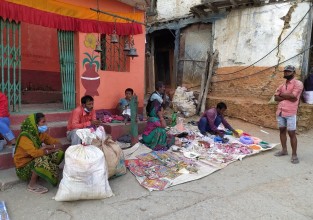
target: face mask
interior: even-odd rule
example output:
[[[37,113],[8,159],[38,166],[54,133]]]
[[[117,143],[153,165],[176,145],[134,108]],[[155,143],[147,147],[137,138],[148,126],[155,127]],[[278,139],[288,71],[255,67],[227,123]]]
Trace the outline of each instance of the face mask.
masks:
[[[295,76],[292,75],[288,75],[290,76],[285,76],[282,78],[288,79],[286,80],[290,80]]]
[[[47,131],[48,130],[48,126],[44,125],[42,126],[38,126],[38,129],[39,133],[43,133]]]
[[[84,111],[87,113],[91,112],[86,108],[84,108]]]

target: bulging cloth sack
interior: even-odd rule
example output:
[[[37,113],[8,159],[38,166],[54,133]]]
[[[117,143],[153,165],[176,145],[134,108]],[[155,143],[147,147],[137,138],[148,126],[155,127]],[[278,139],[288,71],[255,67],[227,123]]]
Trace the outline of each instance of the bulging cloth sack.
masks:
[[[70,201],[86,199],[101,199],[112,196],[113,194],[108,181],[108,172],[103,152],[96,147],[90,144],[93,139],[96,138],[96,134],[92,133],[90,129],[81,129],[76,131],[78,135],[82,140],[83,144],[70,146],[65,153],[65,164],[63,172],[63,177],[60,183],[58,191],[55,197],[55,201]]]
[[[100,146],[98,145],[100,150],[103,151],[103,152],[105,156],[108,169],[108,174],[109,178],[114,177],[120,176],[126,174],[126,170],[124,154],[122,150],[118,144],[114,141],[112,140],[111,136],[107,136]]]

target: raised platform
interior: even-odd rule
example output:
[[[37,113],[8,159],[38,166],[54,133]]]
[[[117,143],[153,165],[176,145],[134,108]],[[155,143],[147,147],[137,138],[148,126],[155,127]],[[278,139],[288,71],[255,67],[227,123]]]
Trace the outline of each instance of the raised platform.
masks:
[[[227,106],[227,110],[226,114],[227,116],[241,119],[250,123],[270,128],[277,129],[276,113],[277,105],[275,104],[269,104],[268,101],[252,98],[223,97],[208,96],[207,101],[207,108],[216,107],[217,102],[225,102]],[[298,131],[305,131],[313,128],[313,106],[305,103],[301,103],[299,107],[298,114]]]
[[[130,134],[130,123],[127,123],[125,126],[125,123],[104,123],[103,126],[106,132],[106,133],[111,135],[113,140],[115,140],[120,137],[124,135]],[[144,130],[146,126],[147,122],[145,121],[142,121],[138,122],[138,133],[141,134]]]
[[[46,117],[49,129],[48,132],[52,137],[60,139],[60,140],[65,150],[69,145],[69,143],[66,138],[66,133],[67,121],[70,115],[70,112],[61,109],[62,105],[46,104],[44,105],[23,105],[23,112],[19,113],[11,113],[10,119],[11,123],[11,128],[16,138],[20,132],[20,128],[21,124],[29,114],[37,112],[43,112]],[[15,166],[12,157],[12,147],[6,146],[0,153],[0,170],[7,169]]]

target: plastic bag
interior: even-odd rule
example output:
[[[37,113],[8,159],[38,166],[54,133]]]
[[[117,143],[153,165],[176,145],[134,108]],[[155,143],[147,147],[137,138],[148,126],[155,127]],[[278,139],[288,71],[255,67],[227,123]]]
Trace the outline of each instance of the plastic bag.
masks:
[[[312,104],[313,104],[313,91],[304,91],[303,94],[303,96],[305,103]]]
[[[273,95],[269,101],[268,104],[273,104],[271,105],[277,104],[277,101],[275,101],[275,95]]]
[[[70,201],[86,199],[101,199],[112,196],[113,194],[108,181],[108,173],[105,158],[101,150],[99,150],[96,146],[90,145],[91,141],[96,138],[96,133],[91,133],[90,129],[81,129],[77,131],[77,135],[81,138],[84,145],[73,145],[68,148],[65,153],[65,164],[63,172],[63,177],[60,183],[58,191],[55,197],[55,201]]]

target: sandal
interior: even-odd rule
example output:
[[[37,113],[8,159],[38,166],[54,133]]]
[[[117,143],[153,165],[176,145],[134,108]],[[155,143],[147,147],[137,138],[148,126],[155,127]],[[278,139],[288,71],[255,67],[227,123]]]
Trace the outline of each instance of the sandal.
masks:
[[[278,157],[288,155],[288,152],[279,151],[275,153],[274,156]]]
[[[27,189],[29,191],[34,193],[41,194],[48,192],[48,189],[45,187],[38,185],[34,186],[36,187],[32,187],[28,186]]]
[[[296,158],[292,158],[291,161],[291,163],[296,164],[300,163],[299,162],[299,160],[296,156]]]

